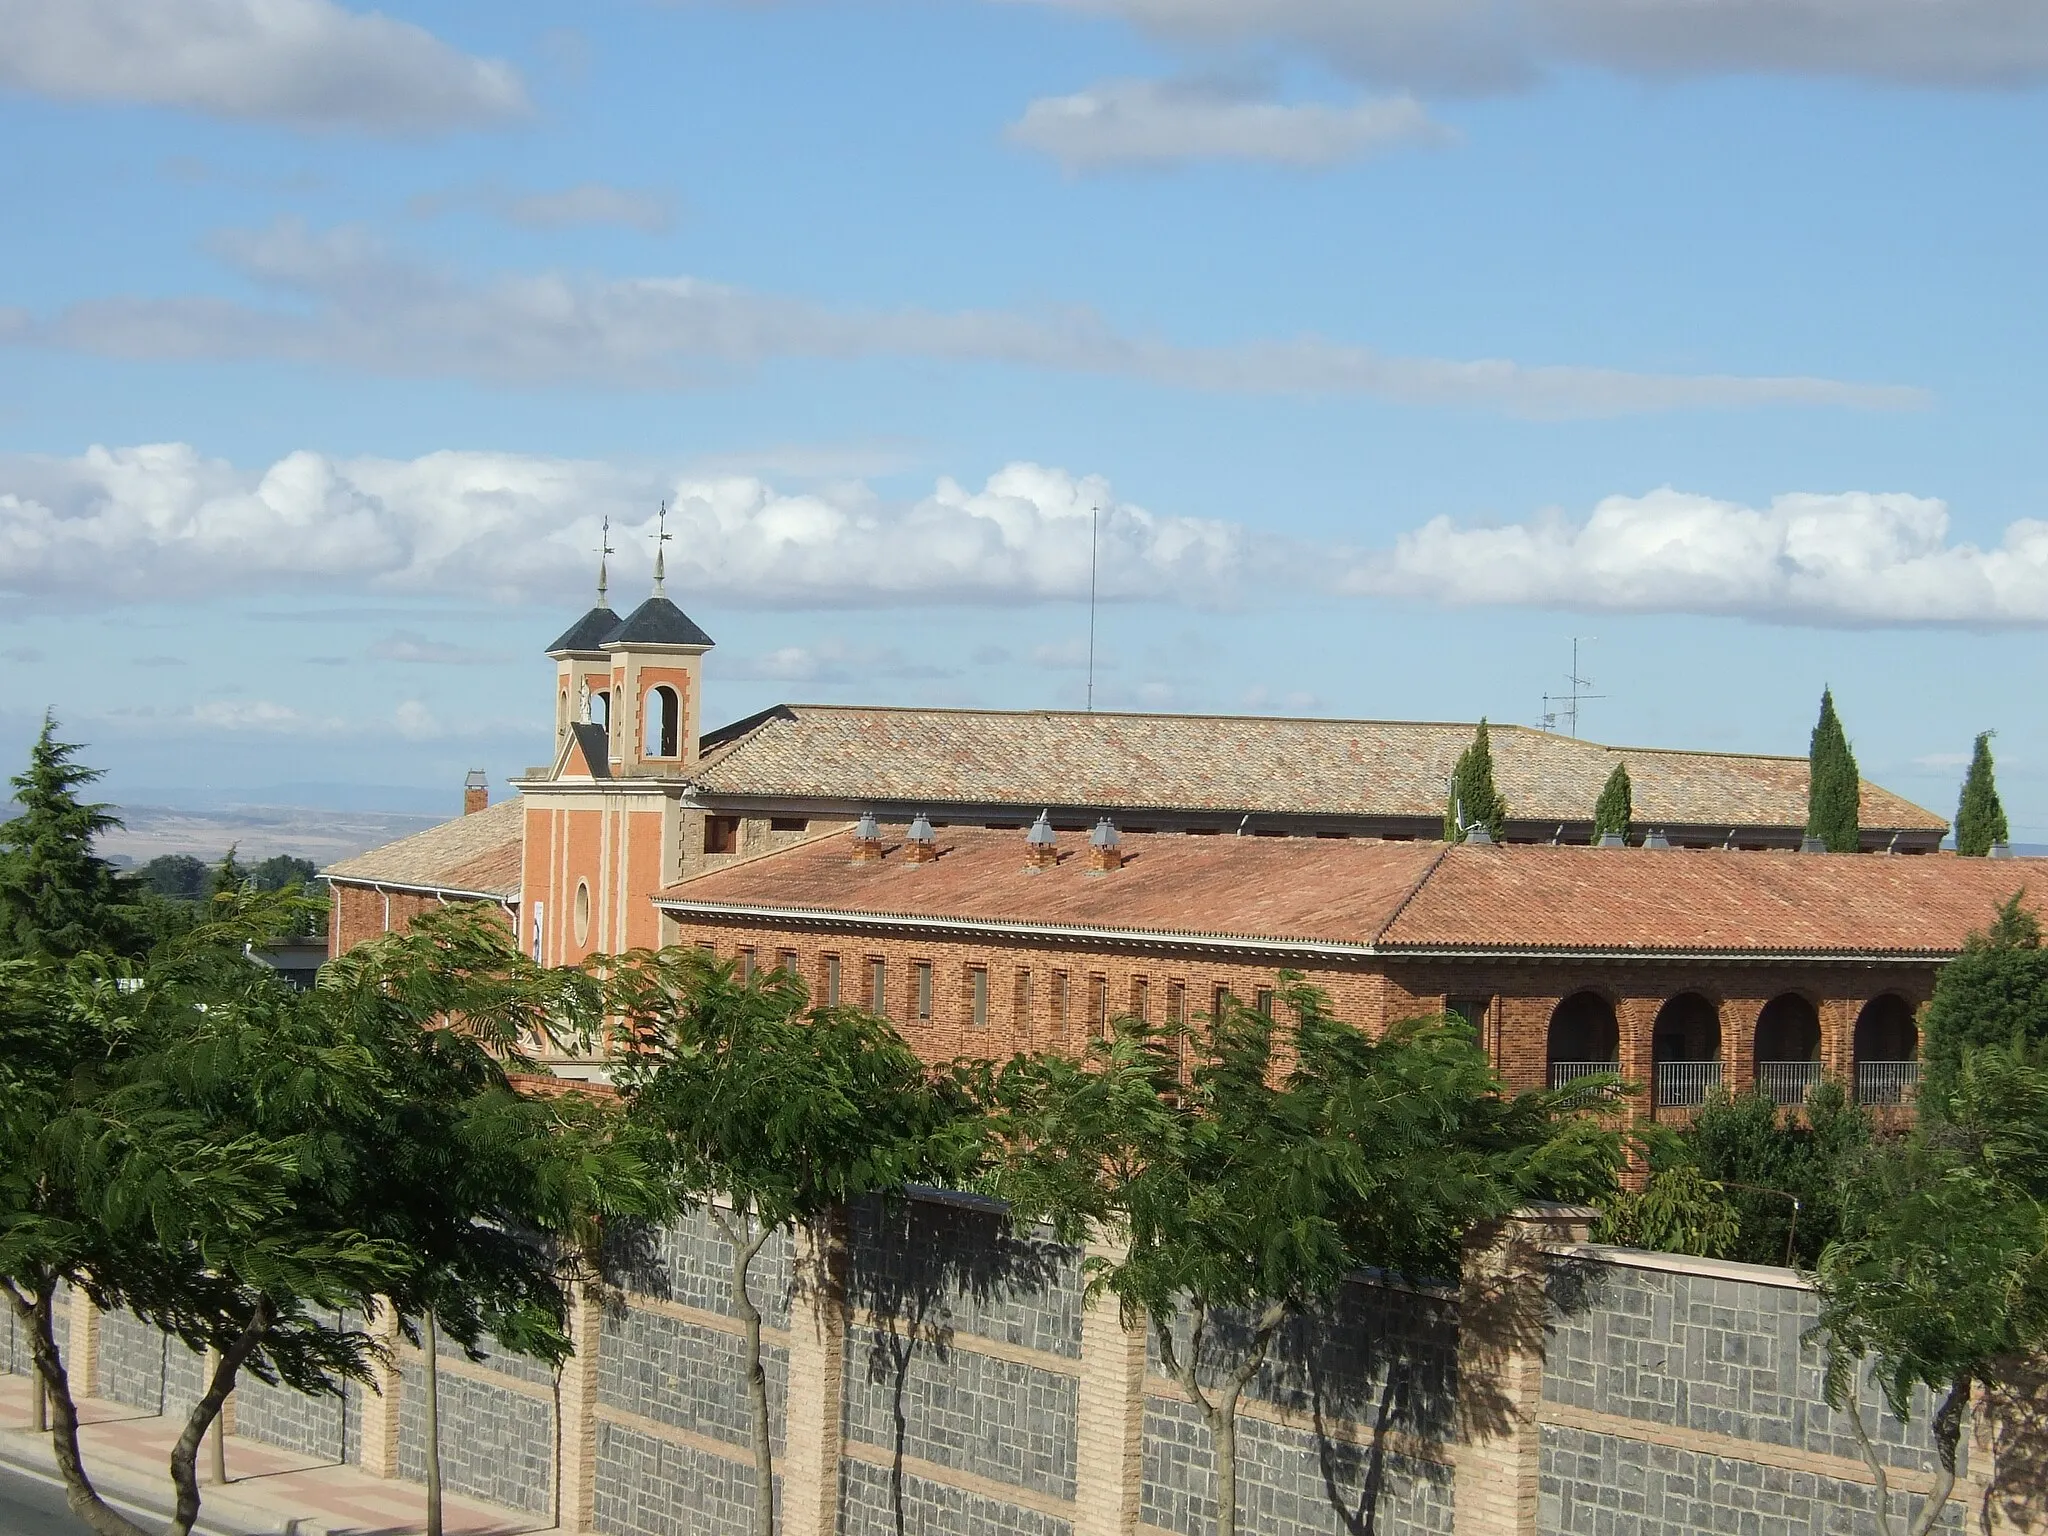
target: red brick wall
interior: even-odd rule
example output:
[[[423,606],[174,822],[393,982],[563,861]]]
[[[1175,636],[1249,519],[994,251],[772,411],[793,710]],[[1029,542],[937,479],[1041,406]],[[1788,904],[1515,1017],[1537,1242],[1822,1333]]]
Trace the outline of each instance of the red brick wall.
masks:
[[[359,944],[389,931],[408,932],[413,919],[428,908],[449,904],[434,896],[411,892],[385,891],[335,881],[331,883],[330,956],[336,957]],[[479,906],[510,929],[514,916],[499,904],[478,902]]]

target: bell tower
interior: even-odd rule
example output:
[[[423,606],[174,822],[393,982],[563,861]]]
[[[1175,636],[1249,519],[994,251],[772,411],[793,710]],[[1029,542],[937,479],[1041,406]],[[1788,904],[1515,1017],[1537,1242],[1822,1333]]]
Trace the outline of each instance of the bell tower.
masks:
[[[609,659],[610,761],[612,777],[680,775],[697,764],[701,719],[702,658],[715,642],[665,595],[666,505],[658,517],[657,546],[652,594],[601,642],[601,651]]]
[[[604,521],[595,605],[548,648],[547,654],[557,662],[557,682],[555,756],[560,762],[573,727],[589,724],[609,733],[611,721],[611,661],[602,646],[621,622],[608,603],[608,558],[611,552],[608,518]]]

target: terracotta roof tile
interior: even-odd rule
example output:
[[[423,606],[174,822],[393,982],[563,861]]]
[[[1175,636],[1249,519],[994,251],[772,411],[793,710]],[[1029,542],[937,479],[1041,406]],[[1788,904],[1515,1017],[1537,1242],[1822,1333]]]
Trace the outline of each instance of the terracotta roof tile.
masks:
[[[524,802],[516,796],[475,813],[466,815],[328,867],[326,877],[346,883],[384,883],[484,893],[514,898],[519,894],[524,825]]]
[[[1445,780],[1475,731],[1474,724],[789,705],[766,713],[757,724],[715,736],[694,780],[713,795],[800,797],[859,803],[1067,805],[1170,810],[1427,817],[1441,814]],[[1517,821],[1585,822],[1614,763],[1628,761],[1640,821],[1661,825],[1803,827],[1806,814],[1807,766],[1805,758],[1618,748],[1506,724],[1491,731],[1497,781]],[[1863,787],[1863,824],[1872,829],[1933,831],[1945,827],[1944,819],[1868,782]]]

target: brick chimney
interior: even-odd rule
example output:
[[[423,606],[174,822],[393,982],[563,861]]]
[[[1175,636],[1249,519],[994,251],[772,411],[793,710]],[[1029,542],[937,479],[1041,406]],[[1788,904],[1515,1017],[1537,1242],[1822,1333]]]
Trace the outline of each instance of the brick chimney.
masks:
[[[1104,816],[1090,835],[1089,870],[1090,874],[1102,874],[1120,869],[1123,859],[1120,835],[1110,819]]]
[[[1049,820],[1049,812],[1043,812],[1027,833],[1027,855],[1026,872],[1035,874],[1056,868],[1058,858],[1057,836]]]
[[[935,832],[927,817],[921,812],[910,825],[906,834],[905,853],[906,862],[913,865],[929,864],[937,858]]]
[[[465,778],[464,791],[464,815],[473,814],[486,809],[489,804],[488,782],[486,772],[480,769],[469,771]]]
[[[861,817],[854,830],[852,852],[850,862],[860,864],[880,862],[883,856],[881,831],[876,818],[872,812],[866,812]]]

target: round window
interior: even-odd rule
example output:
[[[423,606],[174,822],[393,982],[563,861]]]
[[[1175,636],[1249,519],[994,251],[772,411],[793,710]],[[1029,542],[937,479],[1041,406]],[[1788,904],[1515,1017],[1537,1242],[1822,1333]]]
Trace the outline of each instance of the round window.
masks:
[[[591,909],[590,890],[587,881],[579,880],[574,899],[574,924],[576,941],[580,946],[588,943]]]

